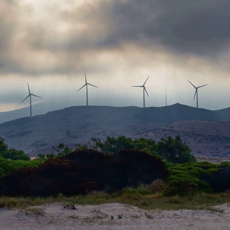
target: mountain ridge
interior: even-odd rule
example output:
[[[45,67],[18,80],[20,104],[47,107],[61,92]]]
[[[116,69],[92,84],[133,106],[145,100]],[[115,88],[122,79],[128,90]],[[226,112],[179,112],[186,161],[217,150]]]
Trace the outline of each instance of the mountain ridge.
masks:
[[[218,117],[223,117],[219,119],[216,120],[226,121],[230,121],[230,115],[226,115],[230,113],[230,107],[225,108],[216,110],[212,110],[201,108],[197,108],[186,105],[180,104],[181,103],[177,103],[175,104],[166,106],[156,107],[149,107],[143,108],[135,106],[126,106],[122,107],[110,106],[104,106],[98,105],[100,106],[87,106],[89,107],[83,106],[72,106],[61,109],[52,110],[52,111],[41,112],[39,115],[37,111],[36,113],[33,117],[44,115],[55,112],[65,110],[67,110],[71,108],[118,108],[116,109],[123,108],[121,109],[128,108],[134,108],[147,111],[150,110],[156,110],[160,111],[161,110],[165,110],[166,113],[170,108],[176,109],[177,113],[172,113],[173,115],[178,114],[179,110],[181,110],[182,107],[194,112],[194,114],[201,111],[205,111],[209,113],[218,114]],[[24,114],[25,110],[28,115],[28,111],[27,111],[29,107],[25,107],[23,108],[6,112],[0,112],[0,124],[11,121],[16,120],[23,118],[29,118],[29,116],[25,116]],[[20,112],[22,117],[20,117],[10,120],[5,121],[1,121],[2,115],[5,113],[7,117],[14,117],[7,114],[15,113]],[[195,119],[200,119],[199,115],[198,115],[193,118]],[[186,121],[187,120],[189,118],[185,117]],[[214,119],[211,116],[211,120]],[[178,119],[181,120],[181,119],[182,118]]]
[[[183,141],[189,143],[192,153],[196,155],[204,154],[212,156],[221,155],[224,157],[230,155],[227,148],[230,152],[230,108],[213,111],[205,109],[201,109],[179,104],[175,104],[171,106],[139,108],[134,106],[122,107],[100,106],[73,106],[59,110],[48,112],[42,115],[37,115],[31,118],[27,117],[17,119],[0,124],[0,136],[4,138],[9,147],[21,149],[32,156],[36,156],[39,153],[45,153],[52,152],[52,146],[59,144],[61,142],[71,147],[78,143],[83,143],[91,140],[91,138],[97,138],[104,139],[108,136],[112,136],[116,137],[123,135],[133,138],[138,138],[142,137],[154,139],[156,141],[169,135],[173,136],[180,135]],[[206,144],[205,149],[201,141]]]

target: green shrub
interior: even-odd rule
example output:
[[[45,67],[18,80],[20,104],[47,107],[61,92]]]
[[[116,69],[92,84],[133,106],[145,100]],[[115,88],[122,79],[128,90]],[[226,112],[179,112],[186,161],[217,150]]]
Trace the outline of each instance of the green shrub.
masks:
[[[170,173],[169,177],[167,179],[167,188],[164,194],[187,194],[197,192],[222,192],[226,190],[230,189],[230,163],[226,162],[219,164],[214,164],[207,162],[201,162],[197,163],[193,162],[192,163],[188,163],[177,165],[176,164],[172,165],[168,165],[168,169]],[[187,188],[191,188],[191,192],[189,192]],[[179,191],[180,189],[185,191]],[[174,187],[178,186],[178,188]],[[196,185],[192,186],[189,185]]]
[[[12,172],[16,170],[18,170],[27,167],[36,167],[42,163],[44,162],[36,160],[32,160],[30,161],[18,160],[8,160],[1,157],[0,158],[0,176],[11,173]]]

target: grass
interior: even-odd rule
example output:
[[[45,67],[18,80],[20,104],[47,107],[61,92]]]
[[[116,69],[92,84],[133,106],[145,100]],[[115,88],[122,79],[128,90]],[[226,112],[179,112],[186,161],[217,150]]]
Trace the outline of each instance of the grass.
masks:
[[[32,215],[40,216],[44,216],[45,213],[43,209],[38,207],[39,208],[33,207],[29,207],[31,208],[28,208],[21,211],[23,212],[27,215],[34,214]]]
[[[58,197],[36,198],[25,198],[21,197],[17,198],[13,197],[0,197],[0,207],[5,208],[14,208],[25,209],[29,207],[45,204],[53,203],[57,202],[63,204],[63,207],[75,207],[75,205],[94,205],[108,203],[121,203],[129,205],[133,205],[146,210],[158,209],[165,210],[177,210],[181,209],[200,210],[207,210],[209,207],[225,203],[230,203],[230,194],[226,193],[206,194],[206,193],[194,195],[195,196],[185,197],[174,196],[168,197],[164,196],[160,193],[153,194],[149,195],[125,194],[118,193],[109,195],[103,192],[95,192],[85,196],[81,196],[67,197],[60,195]]]
[[[224,210],[217,208],[212,207],[208,207],[207,210],[208,210],[212,213],[218,212],[219,213],[224,213]]]

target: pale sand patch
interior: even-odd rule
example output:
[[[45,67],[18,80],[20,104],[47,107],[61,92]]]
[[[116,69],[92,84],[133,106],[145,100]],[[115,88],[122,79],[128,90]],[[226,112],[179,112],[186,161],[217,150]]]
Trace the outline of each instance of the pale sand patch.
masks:
[[[213,207],[208,210],[182,210],[172,211],[152,210],[148,211],[132,206],[123,204],[115,203],[96,205],[75,205],[76,209],[64,208],[62,204],[58,203],[38,206],[34,206],[22,211],[17,209],[10,210],[1,208],[0,211],[0,230],[32,230],[36,229],[45,230],[92,230],[96,229],[105,230],[132,230],[136,229],[140,230],[159,229],[177,229],[175,230],[196,229],[222,230],[230,229],[230,207],[226,204]]]

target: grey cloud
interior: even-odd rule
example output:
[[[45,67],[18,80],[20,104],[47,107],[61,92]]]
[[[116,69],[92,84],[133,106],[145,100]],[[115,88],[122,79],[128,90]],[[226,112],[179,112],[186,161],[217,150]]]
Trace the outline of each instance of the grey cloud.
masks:
[[[165,0],[157,1],[147,0],[143,1],[133,0],[129,0],[124,3],[121,1],[114,2],[112,13],[115,28],[112,34],[106,39],[105,44],[111,44],[118,43],[123,40],[127,42],[132,41],[141,42],[141,39],[146,39],[154,43],[164,45],[171,49],[180,53],[189,53],[201,55],[215,55],[224,50],[230,44],[229,37],[229,1],[225,0],[205,0],[201,1],[179,0]]]
[[[214,58],[229,47],[230,42],[229,37],[229,0],[204,0],[200,1],[182,0],[99,0],[92,4],[85,3],[80,10],[76,8],[69,10],[51,9],[50,14],[55,16],[58,19],[50,22],[42,19],[26,25],[21,24],[19,11],[23,9],[18,6],[17,1],[12,1],[2,0],[0,6],[0,73],[7,73],[11,72],[29,75],[39,75],[55,73],[65,74],[68,73],[75,73],[85,68],[88,56],[92,53],[94,54],[107,49],[113,49],[119,47],[121,41],[126,44],[130,42],[142,46],[148,45],[171,50],[176,53],[202,55]],[[61,23],[67,24],[69,29],[62,31],[58,31],[55,26]],[[92,64],[90,68],[100,71],[101,66],[97,67]],[[17,36],[23,30],[23,36]],[[21,39],[16,47],[17,39]],[[45,61],[51,59],[51,64]]]
[[[0,51],[6,54],[6,50],[7,52],[9,48],[10,49],[12,41],[16,32],[17,28],[17,18],[16,14],[17,14],[16,10],[17,4],[13,2],[15,1],[10,1],[2,0],[0,4]]]
[[[49,24],[40,24],[35,27],[29,26],[27,35],[26,40],[30,46],[34,49],[47,50],[51,51],[55,53],[64,52],[69,52],[70,54],[74,51],[85,51],[93,49],[97,47],[98,41],[103,40],[106,36],[110,27],[110,19],[109,17],[111,9],[111,1],[99,0],[94,4],[85,3],[81,8],[77,7],[70,10],[59,11],[58,13],[60,22],[68,24],[70,28],[69,30],[61,33],[56,31],[54,27],[51,28]],[[79,23],[83,27],[79,29]]]

